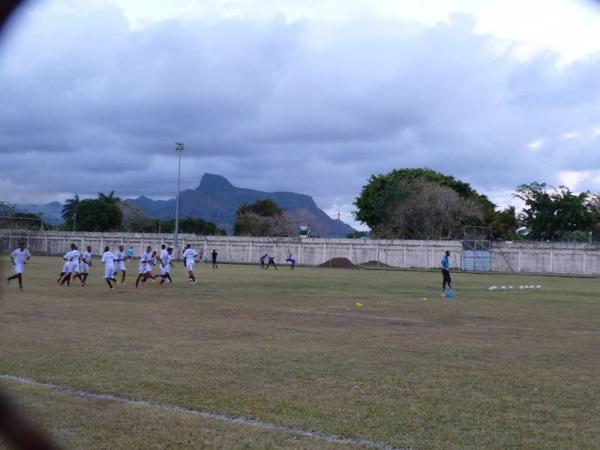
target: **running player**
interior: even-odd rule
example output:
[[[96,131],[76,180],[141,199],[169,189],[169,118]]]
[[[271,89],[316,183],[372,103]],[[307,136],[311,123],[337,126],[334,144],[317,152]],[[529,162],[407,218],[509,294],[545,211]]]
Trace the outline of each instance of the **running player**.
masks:
[[[147,281],[147,279],[152,277],[151,268],[151,264],[153,263],[154,257],[152,253],[152,249],[151,245],[146,247],[146,252],[143,253],[140,258],[138,276],[135,284],[136,288],[138,288],[140,281],[145,282]]]
[[[450,272],[450,258],[449,260],[450,252],[446,251],[444,256],[441,261],[441,269],[443,277],[442,288],[442,297],[446,297],[446,286],[453,290],[452,283]]]
[[[265,270],[268,270],[269,267],[272,266],[277,270],[277,267],[275,263],[275,257],[268,256],[268,260],[269,260]]]
[[[126,256],[123,245],[120,245],[117,252],[115,252],[115,277],[121,271],[121,284],[125,284],[126,274],[126,266],[125,262]]]
[[[57,280],[57,283],[61,283],[62,279],[65,277],[69,270],[71,255],[71,250],[68,250],[63,257],[63,258],[65,262],[63,266],[62,270]]]
[[[82,278],[79,272],[79,262],[81,255],[76,245],[73,242],[70,246],[70,251],[65,254],[64,258],[67,262],[63,269],[65,272],[59,282],[60,286],[65,284],[69,286],[72,279],[77,278],[82,282]]]
[[[217,269],[218,268],[217,259],[218,254],[216,251],[216,249],[213,249],[212,254],[212,267],[213,269]]]
[[[160,270],[161,278],[162,278],[160,282],[161,286],[164,284],[166,278],[169,280],[169,284],[172,284],[173,281],[170,275],[170,269],[172,265],[173,256],[172,255],[172,250],[174,250],[170,247],[164,251],[166,252],[161,252],[161,256],[160,263],[161,265]]]
[[[86,281],[89,275],[90,270],[92,263],[92,246],[87,246],[85,251],[82,256],[82,286],[86,286]]]
[[[296,261],[293,257],[292,253],[290,253],[288,259],[287,257],[286,262],[289,262],[291,264],[290,269],[293,270],[295,269],[295,265]]]
[[[31,254],[27,248],[25,242],[20,242],[18,248],[13,251],[10,255],[11,259],[14,269],[14,275],[7,278],[7,285],[10,284],[10,280],[17,279],[19,284],[19,290],[23,291],[22,275],[24,268],[24,266],[31,257]]]
[[[200,256],[195,250],[191,248],[191,244],[188,243],[182,255],[187,272],[188,272],[189,282],[195,284],[196,280],[193,271],[195,263],[196,258]]]
[[[265,265],[266,258],[268,257],[268,254],[266,254],[262,256],[261,255],[260,260],[261,270],[264,270],[266,266]]]
[[[104,278],[110,289],[112,290],[113,288],[111,281],[117,283],[117,280],[114,278],[115,274],[115,264],[116,256],[113,252],[112,253],[107,245],[104,249],[104,253],[101,259],[102,263],[105,265]]]

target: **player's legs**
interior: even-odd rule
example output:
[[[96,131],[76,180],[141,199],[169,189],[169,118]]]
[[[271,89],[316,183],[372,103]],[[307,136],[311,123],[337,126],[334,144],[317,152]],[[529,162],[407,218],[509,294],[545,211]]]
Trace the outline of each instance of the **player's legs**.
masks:
[[[121,273],[121,284],[124,284],[126,277],[126,270],[122,270]]]
[[[135,287],[138,288],[139,286],[140,281],[143,279],[144,275],[143,273],[139,273],[135,283]]]
[[[22,273],[18,272],[13,275],[7,278],[7,284],[9,284],[11,280],[17,279],[19,284],[19,289],[23,290],[22,279]]]

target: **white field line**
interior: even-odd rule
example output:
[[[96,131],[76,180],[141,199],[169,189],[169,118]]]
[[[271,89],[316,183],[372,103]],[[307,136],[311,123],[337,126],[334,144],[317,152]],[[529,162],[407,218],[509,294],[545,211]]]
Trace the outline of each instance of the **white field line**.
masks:
[[[123,404],[137,406],[154,407],[166,412],[192,415],[215,420],[228,424],[241,425],[267,430],[275,431],[328,442],[337,444],[354,445],[382,450],[406,450],[383,443],[364,438],[352,438],[336,435],[330,435],[318,432],[289,427],[275,423],[246,418],[241,416],[237,417],[224,415],[208,411],[197,410],[184,407],[166,404],[151,400],[133,399],[107,393],[95,393],[81,389],[50,383],[41,382],[30,378],[0,373],[0,379],[52,390],[63,394],[72,395],[88,399],[110,401]]]

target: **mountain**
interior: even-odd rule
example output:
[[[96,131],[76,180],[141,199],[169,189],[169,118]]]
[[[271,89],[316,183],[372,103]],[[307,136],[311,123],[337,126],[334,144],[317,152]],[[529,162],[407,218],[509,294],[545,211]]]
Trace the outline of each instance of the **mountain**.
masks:
[[[287,192],[267,192],[235,187],[223,176],[211,174],[205,174],[197,188],[192,190],[185,190],[180,193],[180,217],[192,216],[213,222],[231,233],[235,219],[235,211],[244,204],[249,204],[261,199],[270,199],[277,203],[292,219],[298,226],[310,224],[313,235],[318,235],[324,237],[335,237],[337,232],[337,221],[331,218],[317,206],[312,197],[302,194]],[[133,199],[129,199],[124,202],[134,205],[144,212],[145,216],[165,220],[173,219],[175,214],[175,200],[153,200],[144,196]],[[356,230],[341,221],[340,226],[340,238]]]
[[[16,204],[15,206],[18,211],[27,213],[42,214],[45,222],[50,224],[55,225],[59,224],[63,222],[62,213],[62,209],[63,205],[58,202],[52,202],[45,204]]]

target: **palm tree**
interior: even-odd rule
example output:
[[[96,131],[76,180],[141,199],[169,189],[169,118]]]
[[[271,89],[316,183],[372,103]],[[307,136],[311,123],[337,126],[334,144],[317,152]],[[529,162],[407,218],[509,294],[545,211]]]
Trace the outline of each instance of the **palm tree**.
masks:
[[[77,211],[80,201],[78,194],[76,194],[73,198],[67,199],[62,209],[62,216],[65,223],[69,228],[74,228],[74,222],[76,217]]]
[[[120,198],[115,196],[115,191],[113,190],[107,195],[103,193],[98,193],[98,199],[105,202],[109,204],[115,204],[120,202],[121,200]]]

